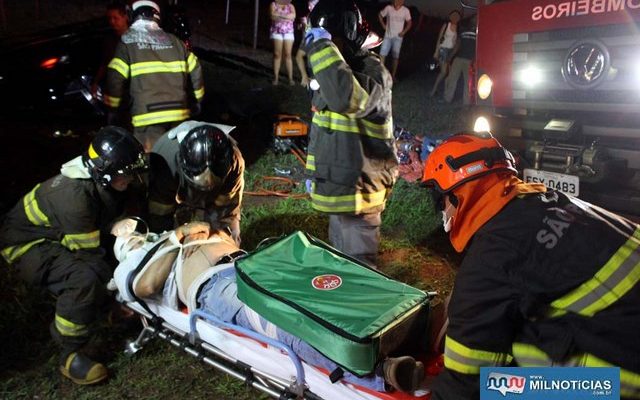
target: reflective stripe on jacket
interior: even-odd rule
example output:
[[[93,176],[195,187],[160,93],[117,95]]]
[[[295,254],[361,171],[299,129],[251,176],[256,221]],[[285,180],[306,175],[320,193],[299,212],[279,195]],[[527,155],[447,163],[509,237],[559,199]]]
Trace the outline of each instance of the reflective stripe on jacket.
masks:
[[[364,52],[354,55],[351,65],[347,63],[337,47],[329,40],[318,40],[306,49],[309,66],[321,88],[314,93],[313,104],[316,110],[313,115],[306,169],[308,174],[314,178],[311,197],[314,209],[328,213],[344,213],[357,214],[379,212],[383,210],[396,178],[397,166],[393,138],[393,127],[391,109],[391,76],[374,53]]]
[[[433,399],[477,398],[479,394],[478,375],[481,367],[513,364],[527,366],[615,366],[621,368],[622,397],[640,398],[640,342],[637,338],[640,320],[640,227],[626,219],[579,200],[550,190],[547,194],[530,195],[514,199],[474,235],[458,272],[448,312],[450,322],[445,343],[445,372],[438,377],[433,388]]]
[[[111,191],[97,186],[92,179],[72,179],[62,175],[58,175],[38,185],[22,198],[7,215],[0,229],[0,254],[9,263],[13,263],[35,245],[46,240],[58,242],[72,251],[85,250],[93,251],[100,247],[100,230],[106,228],[120,212],[121,203]]]
[[[204,85],[201,66],[196,56],[188,50],[178,38],[162,30],[148,21],[136,21],[129,30],[124,34],[108,67],[104,101],[107,106],[114,108],[120,107],[127,88],[132,102],[131,110],[133,127],[138,127],[185,120],[190,117],[190,107],[193,103],[201,101],[204,96]]]

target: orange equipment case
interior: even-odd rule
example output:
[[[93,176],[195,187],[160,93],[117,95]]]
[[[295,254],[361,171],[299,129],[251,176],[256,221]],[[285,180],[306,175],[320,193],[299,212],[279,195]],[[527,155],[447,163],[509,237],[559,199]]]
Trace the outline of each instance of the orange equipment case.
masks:
[[[277,115],[277,120],[274,124],[274,135],[279,138],[294,137],[298,137],[307,136],[308,132],[308,127],[306,123],[298,116],[294,115],[282,114]]]

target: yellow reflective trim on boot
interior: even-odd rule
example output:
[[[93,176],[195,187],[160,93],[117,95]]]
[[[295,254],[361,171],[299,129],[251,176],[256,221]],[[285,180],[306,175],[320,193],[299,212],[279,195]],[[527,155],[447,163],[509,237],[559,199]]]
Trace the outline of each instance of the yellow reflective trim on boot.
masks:
[[[59,367],[61,374],[73,381],[75,383],[81,385],[90,385],[102,381],[108,377],[108,373],[106,368],[103,364],[93,361],[86,356],[80,353],[75,352],[70,354],[69,355],[64,364]]]

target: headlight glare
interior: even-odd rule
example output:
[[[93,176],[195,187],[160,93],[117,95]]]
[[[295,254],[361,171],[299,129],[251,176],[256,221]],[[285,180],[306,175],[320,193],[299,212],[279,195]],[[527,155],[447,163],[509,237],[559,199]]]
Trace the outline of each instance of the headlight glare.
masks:
[[[492,88],[493,83],[491,79],[487,74],[482,74],[484,75],[481,75],[478,81],[478,85],[477,90],[478,96],[483,100],[487,99],[490,95],[491,94]]]
[[[490,129],[490,124],[487,118],[482,116],[481,116],[476,119],[476,120],[474,124],[474,129],[473,127],[474,132],[478,133],[483,132],[490,132],[491,128]]]
[[[541,69],[534,65],[529,65],[525,68],[519,72],[519,79],[522,84],[529,88],[534,87],[540,84],[544,79],[543,73]]]

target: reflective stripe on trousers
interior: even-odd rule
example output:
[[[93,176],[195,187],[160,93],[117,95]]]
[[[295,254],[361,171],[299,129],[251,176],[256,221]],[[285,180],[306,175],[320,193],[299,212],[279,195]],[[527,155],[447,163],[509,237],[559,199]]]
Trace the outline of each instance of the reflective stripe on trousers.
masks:
[[[512,349],[514,358],[519,366],[528,367],[550,367],[554,366],[561,367],[619,367],[590,354],[584,353],[575,355],[564,361],[558,362],[553,360],[543,351],[537,347],[529,344],[515,342]],[[640,374],[636,373],[620,368],[621,396],[632,398],[640,398]]]
[[[473,349],[462,344],[448,336],[445,337],[445,367],[452,370],[465,374],[480,374],[480,367],[497,366],[503,366],[509,364],[512,360],[512,356],[506,353],[499,353],[482,350]]]

